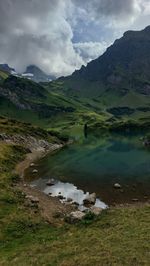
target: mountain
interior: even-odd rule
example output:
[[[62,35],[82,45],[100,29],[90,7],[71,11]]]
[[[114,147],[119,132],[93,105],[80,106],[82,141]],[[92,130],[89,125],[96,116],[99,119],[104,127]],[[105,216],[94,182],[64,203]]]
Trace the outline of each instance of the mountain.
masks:
[[[150,95],[150,25],[141,31],[129,31],[125,32],[122,38],[115,41],[114,44],[109,47],[104,54],[95,60],[91,61],[86,67],[82,66],[80,70],[75,71],[71,76],[64,78],[60,79],[71,89],[75,89],[78,93],[82,95],[83,93],[87,96],[100,96],[104,93],[112,91],[117,94],[124,95],[128,94],[130,91],[145,95]]]
[[[48,81],[47,82],[52,80],[56,78],[55,77],[50,75],[48,75],[44,72],[38,67],[34,65],[31,65],[27,67],[25,72],[22,75],[22,76],[30,79],[36,82],[44,82]]]
[[[0,64],[0,70],[7,72],[11,74],[13,72],[15,72],[15,69],[10,67],[8,64]]]
[[[139,128],[147,127],[150,120],[150,30],[150,26],[141,31],[129,31],[125,33],[121,39],[115,41],[113,45],[108,48],[104,54],[95,60],[91,61],[88,65],[75,72],[70,76],[60,78],[51,82],[47,82],[35,83],[44,80],[50,76],[47,75],[37,67],[32,65],[27,68],[24,74],[24,78],[11,75],[8,76],[5,71],[0,72],[0,113],[5,116],[21,120],[35,124],[42,127],[58,129],[68,132],[78,125],[83,129],[83,125],[88,122],[88,127],[94,128],[110,128],[114,127],[118,128],[118,123],[120,128],[127,123],[132,124],[132,128]],[[28,79],[34,79],[35,81]]]

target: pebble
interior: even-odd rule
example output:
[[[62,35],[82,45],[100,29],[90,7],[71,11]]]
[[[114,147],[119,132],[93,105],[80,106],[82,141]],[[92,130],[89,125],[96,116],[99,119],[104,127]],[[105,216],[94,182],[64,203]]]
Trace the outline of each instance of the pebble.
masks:
[[[38,173],[38,171],[39,170],[35,169],[31,172],[34,173]]]
[[[119,183],[115,183],[114,186],[114,188],[119,189],[121,188],[121,185]]]

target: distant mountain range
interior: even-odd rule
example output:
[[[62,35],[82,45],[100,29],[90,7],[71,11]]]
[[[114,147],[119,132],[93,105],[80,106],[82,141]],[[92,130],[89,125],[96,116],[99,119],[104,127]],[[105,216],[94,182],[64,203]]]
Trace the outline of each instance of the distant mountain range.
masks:
[[[0,70],[2,70],[8,72],[8,73],[15,72],[15,69],[8,66],[10,65],[6,64],[0,64]]]
[[[2,70],[9,73],[10,74],[20,77],[26,78],[32,80],[36,82],[48,82],[55,79],[55,76],[49,75],[48,75],[44,72],[38,67],[34,65],[27,66],[26,71],[23,73],[17,73],[15,69],[10,67],[8,64],[0,64],[0,70]]]

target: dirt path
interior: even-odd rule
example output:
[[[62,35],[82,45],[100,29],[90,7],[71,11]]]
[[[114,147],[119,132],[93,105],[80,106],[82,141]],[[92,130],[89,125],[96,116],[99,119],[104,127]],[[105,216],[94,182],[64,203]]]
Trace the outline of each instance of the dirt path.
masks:
[[[26,158],[21,162],[17,165],[15,170],[17,174],[21,177],[21,181],[18,185],[19,189],[25,193],[26,197],[30,197],[31,196],[38,199],[37,205],[38,209],[39,210],[41,215],[48,223],[56,225],[59,225],[63,223],[65,215],[69,213],[74,210],[75,210],[75,206],[72,205],[68,203],[61,203],[59,199],[58,198],[47,195],[40,191],[35,188],[30,187],[30,184],[26,183],[24,179],[24,172],[30,165],[30,164],[35,162],[46,155],[46,153],[42,151],[34,151],[31,153],[26,155]],[[30,203],[28,199],[26,199],[26,203],[31,207],[32,206],[31,201]]]
[[[25,159],[16,166],[16,170],[15,168],[17,174],[23,179],[24,177],[24,173],[26,169],[30,166],[30,164],[37,161],[41,158],[45,156],[47,154],[43,151],[34,151],[31,153],[27,154]]]

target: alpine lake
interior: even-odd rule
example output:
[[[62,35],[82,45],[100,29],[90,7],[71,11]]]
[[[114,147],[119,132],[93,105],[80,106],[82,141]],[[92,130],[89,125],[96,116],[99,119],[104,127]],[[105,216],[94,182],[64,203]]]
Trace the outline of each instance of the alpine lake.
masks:
[[[144,146],[142,138],[144,134],[137,133],[113,134],[85,134],[81,133],[72,135],[74,140],[72,144],[48,155],[37,162],[34,167],[39,171],[35,174],[33,174],[33,168],[26,169],[25,178],[30,181],[31,186],[41,190],[45,193],[54,196],[62,195],[65,200],[70,199],[79,204],[81,210],[83,207],[83,199],[90,193],[96,192],[97,198],[95,206],[105,208],[111,205],[132,203],[137,202],[144,202],[149,200],[150,184],[150,149]],[[47,183],[49,179],[54,180],[54,185],[48,187]],[[114,184],[119,184],[121,188],[116,188]]]

